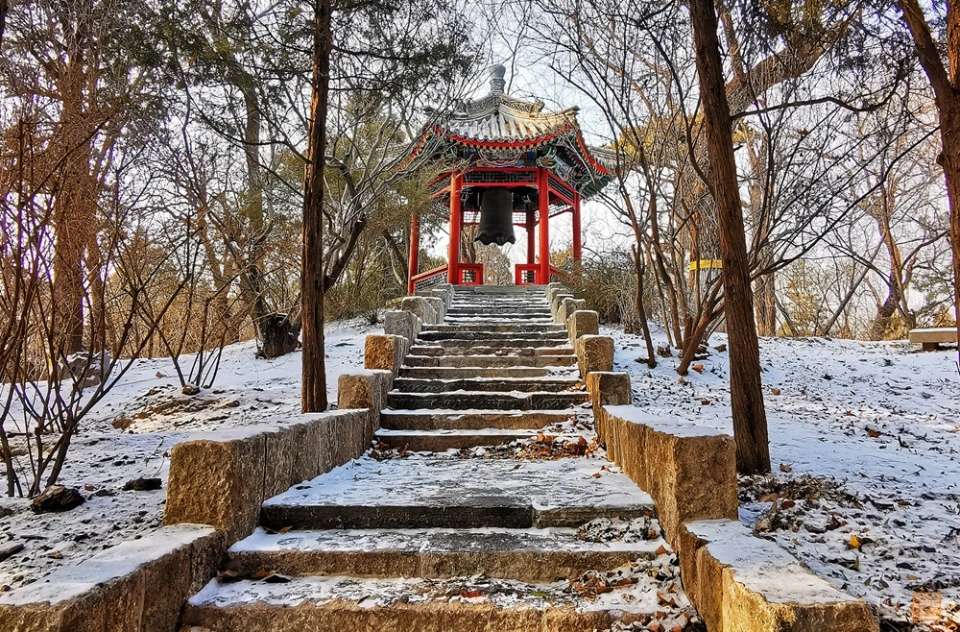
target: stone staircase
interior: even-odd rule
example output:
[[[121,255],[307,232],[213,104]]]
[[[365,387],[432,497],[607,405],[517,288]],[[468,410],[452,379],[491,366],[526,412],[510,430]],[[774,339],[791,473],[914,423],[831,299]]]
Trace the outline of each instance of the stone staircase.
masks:
[[[382,414],[377,447],[367,455],[262,503],[260,529],[231,548],[224,572],[190,600],[183,617],[184,630],[262,631],[555,631],[622,629],[693,629],[697,620],[680,587],[676,558],[663,540],[652,499],[608,462],[596,448],[589,405],[564,326],[555,324],[542,288],[477,288],[458,288],[443,324],[424,327],[408,354]]]

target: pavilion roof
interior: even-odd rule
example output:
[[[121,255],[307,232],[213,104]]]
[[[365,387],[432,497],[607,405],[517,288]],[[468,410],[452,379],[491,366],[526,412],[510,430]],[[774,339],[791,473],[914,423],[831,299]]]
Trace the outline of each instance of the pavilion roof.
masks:
[[[525,101],[503,94],[503,66],[493,69],[490,93],[483,98],[460,102],[448,111],[432,112],[434,118],[424,128],[404,164],[448,162],[465,166],[529,166],[533,163],[545,167],[572,186],[585,197],[590,197],[604,187],[612,178],[607,152],[592,150],[585,143],[576,117],[577,107],[557,112],[544,111],[544,104],[541,100]]]

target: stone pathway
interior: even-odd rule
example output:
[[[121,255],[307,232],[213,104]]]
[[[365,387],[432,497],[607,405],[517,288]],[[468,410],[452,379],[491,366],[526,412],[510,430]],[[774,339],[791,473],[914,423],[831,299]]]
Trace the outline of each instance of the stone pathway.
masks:
[[[184,615],[185,629],[224,631],[349,630],[462,631],[686,630],[700,626],[681,591],[676,559],[662,538],[652,499],[606,461],[596,444],[587,397],[563,326],[555,324],[541,288],[477,288],[458,288],[444,324],[425,327],[408,356],[382,417],[377,446],[368,455],[264,502],[259,530],[230,549],[226,570],[191,599]]]

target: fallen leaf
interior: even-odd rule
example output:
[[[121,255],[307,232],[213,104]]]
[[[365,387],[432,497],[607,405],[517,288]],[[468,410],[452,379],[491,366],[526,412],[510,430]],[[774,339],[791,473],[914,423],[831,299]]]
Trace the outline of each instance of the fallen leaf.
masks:
[[[846,544],[851,549],[855,549],[859,550],[861,546],[861,541],[856,534],[852,534]]]
[[[792,465],[784,463],[781,463],[779,466],[780,471],[786,473],[788,473],[792,471]]]
[[[771,493],[760,497],[758,499],[759,502],[775,502],[779,499],[779,495],[776,493]]]
[[[777,396],[781,395],[781,389],[777,388],[771,388],[771,394]]]
[[[699,364],[694,364],[692,367],[693,370],[701,374],[704,370],[704,366],[705,365],[697,363]]]
[[[794,500],[790,499],[786,499],[782,501],[780,505],[781,509],[788,509],[792,508],[796,506],[796,502]]]
[[[50,551],[47,555],[48,558],[60,560],[64,557],[62,553],[56,550],[52,551]]]
[[[871,428],[867,428],[866,430],[868,435],[872,438],[877,438],[883,435],[883,433],[877,430]]]
[[[465,591],[460,594],[464,598],[476,598],[482,596],[482,592],[479,590],[474,590],[470,591]]]
[[[593,478],[597,479],[601,477],[601,473],[600,472],[596,472],[598,473],[593,474]]]
[[[669,549],[668,549],[663,545],[662,544],[656,549],[655,554],[658,556],[663,555],[669,553]]]

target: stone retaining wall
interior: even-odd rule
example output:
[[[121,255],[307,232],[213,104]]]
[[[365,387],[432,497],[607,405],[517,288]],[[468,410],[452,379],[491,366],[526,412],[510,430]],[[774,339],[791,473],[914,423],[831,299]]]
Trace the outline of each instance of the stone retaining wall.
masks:
[[[99,553],[75,566],[66,567],[37,582],[0,596],[0,630],[22,632],[173,632],[177,630],[182,605],[214,575],[226,547],[224,533],[207,526],[181,525],[161,528],[149,536],[125,542]]]
[[[772,542],[757,538],[739,522],[734,440],[731,436],[675,419],[663,420],[631,405],[632,395],[629,377],[626,373],[594,372],[585,377],[593,406],[597,432],[607,450],[607,456],[655,500],[658,517],[667,539],[679,557],[685,592],[712,632],[875,632],[880,628],[864,602],[840,591],[802,566],[791,554]]]

